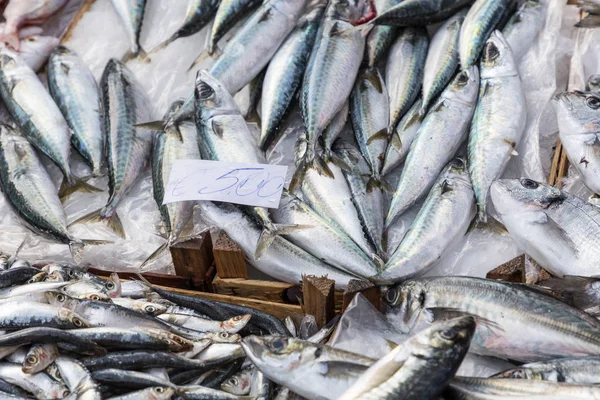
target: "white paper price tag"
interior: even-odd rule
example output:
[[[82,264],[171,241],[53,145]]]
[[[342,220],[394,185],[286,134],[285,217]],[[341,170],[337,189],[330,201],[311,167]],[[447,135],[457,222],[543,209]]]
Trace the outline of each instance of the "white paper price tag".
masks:
[[[220,201],[238,204],[271,208],[278,208],[287,171],[287,166],[264,164],[233,163],[204,160],[176,160],[173,165],[166,188],[164,197],[163,204],[181,201],[201,200]]]

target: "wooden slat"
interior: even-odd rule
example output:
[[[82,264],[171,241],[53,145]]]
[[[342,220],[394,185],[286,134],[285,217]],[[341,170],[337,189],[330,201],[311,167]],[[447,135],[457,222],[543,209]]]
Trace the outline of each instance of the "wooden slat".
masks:
[[[350,279],[347,289],[343,293],[343,299],[342,312],[345,311],[348,306],[355,296],[360,293],[378,309],[380,309],[381,293],[380,288],[368,281],[364,280]]]
[[[287,296],[287,291],[297,286],[282,282],[259,280],[249,280],[241,278],[237,278],[221,279],[218,275],[213,281],[213,292],[220,294],[237,296],[282,303],[288,303],[290,302]]]
[[[210,268],[213,263],[213,254],[211,234],[208,230],[197,237],[177,244],[169,248],[177,276],[190,277],[193,281],[194,287],[203,289],[205,291],[212,291],[211,283],[212,277],[207,277]]]
[[[306,313],[315,316],[316,321],[319,328],[323,326],[335,316],[335,281],[324,277],[319,277],[311,275],[304,275],[302,288],[304,297],[303,299],[304,309]]]
[[[213,247],[213,251],[217,273],[218,276],[224,279],[233,278],[248,278],[247,268],[244,254],[239,245],[229,238],[225,232],[221,232],[218,237]]]

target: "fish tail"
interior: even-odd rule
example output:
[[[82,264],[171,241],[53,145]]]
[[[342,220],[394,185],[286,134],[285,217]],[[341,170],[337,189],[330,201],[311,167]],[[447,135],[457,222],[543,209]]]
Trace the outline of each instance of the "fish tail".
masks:
[[[386,143],[387,142],[394,132],[395,130],[390,131],[389,127],[380,130],[369,137],[367,141],[367,145],[370,145],[373,141],[380,140],[386,140]]]
[[[139,270],[140,270],[150,262],[155,259],[161,254],[169,248],[169,244],[166,242],[162,244],[139,265]]]
[[[212,57],[214,53],[210,52],[209,53],[209,49],[205,50],[197,56],[190,66],[186,71],[187,72],[191,71],[195,66],[199,64],[205,60],[209,57]]]
[[[63,203],[67,200],[69,196],[77,191],[80,191],[86,193],[103,192],[103,190],[92,185],[87,182],[92,176],[82,178],[78,178],[73,175],[67,175],[63,180],[60,188],[58,194],[60,199]]]
[[[588,28],[600,26],[600,15],[590,14],[589,14],[575,25],[576,27],[583,28]]]
[[[337,166],[343,170],[348,172],[353,170],[353,167],[351,166],[344,160],[332,151],[331,150],[327,150],[324,154],[324,158],[329,161],[330,161]]]
[[[255,261],[258,261],[266,251],[273,241],[277,236],[290,234],[304,229],[309,229],[313,227],[309,225],[289,224],[283,224],[267,223],[264,228],[260,235],[254,255]]]
[[[261,125],[261,117],[260,117],[256,108],[252,109],[254,110],[249,110],[245,118],[247,122],[252,122],[256,123],[259,127],[260,129]]]
[[[95,223],[100,222],[104,223],[114,232],[123,239],[127,238],[121,221],[115,209],[111,206],[107,206],[102,209],[97,210],[90,213],[76,220],[68,225],[71,226],[80,223]]]
[[[299,187],[307,172],[307,168],[306,159],[303,159],[298,162],[290,183],[288,190],[292,192]]]
[[[366,186],[367,192],[370,193],[376,187],[380,189],[389,193],[393,193],[395,191],[394,190],[381,176],[377,176],[373,175],[374,176],[370,176]]]
[[[334,178],[334,174],[333,173],[327,164],[327,160],[320,156],[314,155],[312,160],[311,162],[312,168],[313,168],[321,175],[327,176],[333,179]]]
[[[145,50],[140,46],[138,45],[136,50],[129,50],[121,59],[122,63],[126,63],[131,60],[136,59],[142,59],[142,60],[147,58],[147,54]]]
[[[169,38],[153,48],[149,51],[146,54],[145,60],[146,58],[147,60],[149,56],[167,47],[181,36],[178,34],[180,33],[176,32]]]
[[[488,215],[485,211],[482,212],[479,208],[476,218],[472,222],[466,233],[469,233],[475,230],[481,230],[505,236],[508,234],[508,231],[504,225],[493,217]]]

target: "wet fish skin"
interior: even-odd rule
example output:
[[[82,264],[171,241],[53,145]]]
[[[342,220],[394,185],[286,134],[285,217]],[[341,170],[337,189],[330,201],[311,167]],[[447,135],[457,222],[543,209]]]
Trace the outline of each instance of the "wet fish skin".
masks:
[[[31,278],[38,273],[39,273],[39,269],[29,266],[30,267],[25,266],[23,267],[17,267],[19,268],[11,267],[10,269],[0,272],[0,288],[4,288],[25,283]]]
[[[224,400],[235,400],[239,399],[239,397],[220,390],[210,388],[203,386],[182,386],[177,389],[178,393],[182,395],[183,398],[191,400],[200,400],[210,398],[216,398]]]
[[[61,308],[46,304],[30,302],[22,302],[20,303],[8,303],[4,305],[0,311],[0,327],[7,329],[19,329],[39,326],[43,327],[67,329],[80,328],[90,326],[85,319],[74,312],[65,308]]]
[[[363,399],[436,399],[444,390],[447,384],[454,375],[468,351],[469,345],[476,328],[475,319],[471,317],[462,317],[437,323],[426,329],[415,334],[378,361],[365,372],[340,398],[340,400]]]
[[[421,110],[421,114],[425,114],[431,104],[451,80],[459,64],[459,57],[458,48],[460,31],[468,9],[463,8],[444,23],[437,31],[431,40],[425,64],[423,80],[423,102]]]
[[[594,356],[588,356],[586,357],[570,357],[547,361],[525,364],[515,368],[507,370],[498,374],[491,376],[495,378],[521,379],[584,384],[599,384],[598,372],[600,371],[600,357]]]
[[[89,68],[77,54],[64,46],[58,46],[51,54],[48,63],[48,75],[49,91],[65,118],[72,132],[71,140],[74,146],[82,156],[91,169],[94,176],[100,176],[104,151],[104,139],[102,130],[100,113],[101,107],[96,81]]]
[[[263,150],[267,149],[272,143],[279,126],[290,106],[295,95],[300,87],[310,54],[313,47],[324,11],[325,4],[318,3],[312,9],[308,10],[306,14],[300,18],[296,27],[279,48],[269,63],[263,84],[262,97],[262,117],[260,145]]]
[[[425,195],[432,186],[444,167],[452,158],[461,144],[466,138],[469,125],[475,109],[479,87],[479,75],[477,67],[473,66],[467,70],[459,73],[442,93],[423,121],[412,144],[403,169],[402,174],[395,191],[386,220],[385,227],[389,227],[398,217]]]
[[[505,26],[502,31],[504,36],[509,44],[516,62],[519,62],[528,51],[544,24],[545,10],[547,7],[542,0],[526,0],[511,17]]]
[[[58,46],[60,42],[58,38],[50,36],[34,35],[30,35],[21,39],[19,52],[24,61],[36,72],[45,64],[54,48]]]
[[[584,183],[593,193],[600,193],[600,95],[592,92],[588,93],[575,91],[561,93],[556,96],[554,101],[559,127],[559,136],[571,165],[578,171]]]
[[[378,277],[381,281],[396,282],[424,274],[443,254],[445,250],[449,248],[452,243],[466,234],[470,224],[476,213],[475,198],[465,162],[460,159],[455,159],[449,163],[442,172],[427,197],[423,205],[399,246],[392,254],[383,271]]]
[[[20,365],[3,362],[0,365],[0,378],[33,394],[37,399],[62,399],[69,395],[69,391],[67,387],[56,381],[48,375],[44,373],[31,374],[27,374],[22,371]]]
[[[229,393],[240,396],[248,395],[250,392],[252,374],[255,367],[247,367],[249,368],[244,368],[239,372],[221,384],[221,389]]]
[[[210,73],[216,78],[221,81],[230,93],[234,94],[240,90],[262,71],[288,35],[294,28],[305,6],[305,0],[272,0],[263,4],[244,24],[224,48],[221,54],[210,67]],[[252,49],[252,52],[238,51],[241,49]]]
[[[495,208],[514,241],[542,266],[556,276],[570,275],[593,276],[597,274],[597,265],[595,260],[600,256],[598,242],[600,231],[600,209],[584,200],[549,185],[523,178],[521,179],[499,179],[492,184],[491,195]]]
[[[418,329],[440,319],[460,315],[470,315],[476,319],[477,329],[470,348],[473,353],[526,362],[542,361],[562,357],[600,354],[600,324],[595,318],[559,300],[555,297],[542,290],[524,285],[470,277],[431,277],[411,280],[402,283],[388,291],[386,298],[388,305],[387,316],[399,329],[406,330]],[[520,340],[525,337],[529,340]]]
[[[337,399],[375,360],[352,353],[298,339],[273,336],[260,337],[254,336],[249,336],[243,339],[242,344],[246,354],[257,368],[276,383],[288,387],[294,392],[310,400],[323,399]],[[310,377],[311,384],[307,385],[294,378],[298,376]],[[328,372],[322,374],[323,369]]]
[[[150,374],[136,371],[132,371],[110,368],[112,369],[97,370],[92,373],[92,378],[99,383],[105,383],[114,386],[124,387],[134,389],[139,389],[158,386],[169,387],[175,387],[170,381],[156,377]]]
[[[214,54],[217,49],[217,45],[221,38],[239,21],[247,14],[251,12],[263,2],[262,0],[222,0],[219,5],[215,15],[213,25],[211,29],[208,48],[207,50],[208,54]]]
[[[27,354],[22,367],[23,372],[30,374],[39,372],[44,370],[52,363],[53,363],[58,355],[58,350],[56,346],[52,344],[36,344],[32,346]]]
[[[171,322],[177,325],[185,327],[201,332],[221,332],[236,333],[243,329],[251,318],[249,314],[237,316],[225,321],[216,321],[188,315],[176,314],[162,314],[157,318]]]
[[[389,53],[386,66],[386,86],[389,94],[390,114],[388,133],[391,135],[395,128],[417,98],[421,90],[429,42],[428,34],[425,28],[417,28],[407,27],[401,31],[392,46]]]
[[[97,383],[93,379],[89,371],[78,361],[72,358],[62,355],[61,355],[56,358],[55,363],[58,368],[61,379],[65,382],[71,393],[75,394],[79,400],[103,400],[97,387]]]
[[[450,17],[463,7],[468,6],[473,3],[473,0],[404,0],[395,6],[380,14],[372,22],[377,25],[408,26],[421,26],[444,21]]]
[[[375,26],[368,35],[366,42],[366,60],[367,68],[371,68],[376,67],[386,54],[393,42],[397,29],[391,26]],[[392,7],[400,3],[403,0],[375,0],[375,6],[378,16]]]
[[[96,343],[101,346],[112,349],[125,350],[147,349],[149,350],[178,352],[190,349],[193,345],[193,343],[181,337],[164,330],[146,328],[126,329],[114,327],[96,327],[92,328],[80,329],[69,331],[78,338]]]
[[[478,206],[478,220],[485,222],[487,218],[487,201],[491,184],[501,176],[511,156],[516,154],[516,148],[522,137],[527,117],[525,99],[518,69],[509,46],[499,31],[495,31],[491,35],[483,50],[483,54],[480,65],[481,81],[479,96],[469,135],[468,152],[469,170]]]
[[[588,78],[586,85],[586,91],[598,93],[600,92],[600,74],[594,74]]]
[[[494,1],[482,0],[476,0],[466,16],[461,29],[459,40],[459,45],[460,65],[463,70],[476,64],[486,43],[488,38],[502,18],[510,4],[510,0],[498,0]]]
[[[350,103],[349,98],[344,104],[341,110],[337,114],[325,130],[321,136],[321,141],[323,145],[323,150],[326,155],[332,156],[330,152],[336,139],[340,136],[346,125],[349,115]]]
[[[120,396],[115,396],[106,399],[108,400],[167,400],[171,399],[176,392],[174,388],[158,386],[144,389],[134,392]]]
[[[91,340],[88,340],[77,335],[78,330],[66,330],[54,328],[38,327],[21,329],[17,331],[5,334],[0,337],[0,346],[5,347],[5,346],[24,345],[39,343],[55,344],[60,348],[79,354],[89,355],[102,354],[106,351]]]
[[[141,52],[143,52],[139,43],[143,20],[146,4],[146,0],[110,0],[129,38],[130,42],[130,48],[129,52],[125,57],[125,59],[136,56]]]

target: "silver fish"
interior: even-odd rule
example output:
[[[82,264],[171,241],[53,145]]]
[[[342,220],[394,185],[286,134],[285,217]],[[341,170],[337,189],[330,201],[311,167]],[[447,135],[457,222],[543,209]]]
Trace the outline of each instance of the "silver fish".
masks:
[[[461,315],[469,315],[474,317],[477,323],[477,329],[469,351],[479,354],[526,362],[541,361],[563,357],[589,355],[600,355],[600,323],[588,314],[571,306],[542,290],[520,284],[468,277],[431,277],[406,281],[387,292],[386,299],[391,308],[387,312],[387,317],[394,322],[396,327],[403,330],[418,329],[440,319]]]
[[[598,384],[600,380],[597,375],[600,371],[600,357],[590,356],[585,357],[570,357],[547,361],[525,364],[515,368],[507,370],[493,376],[495,378],[522,379],[585,384]]]
[[[395,282],[424,274],[442,255],[445,250],[458,239],[465,235],[474,216],[476,211],[473,188],[469,179],[467,167],[462,159],[454,159],[442,172],[427,197],[422,207],[399,246],[393,253],[378,278],[383,281]]]
[[[451,80],[459,64],[458,41],[461,28],[468,10],[462,9],[444,23],[435,33],[431,41],[427,55],[423,78],[423,102],[421,110],[421,114],[425,114],[431,104],[435,99],[444,89]]]
[[[494,31],[484,48],[480,68],[481,79],[479,97],[471,125],[468,146],[469,171],[477,199],[478,211],[478,220],[485,222],[487,218],[487,200],[491,183],[502,175],[511,155],[516,155],[516,148],[520,141],[525,127],[527,109],[520,77],[509,46],[499,31]]]
[[[574,91],[561,93],[555,97],[555,101],[560,139],[571,165],[579,172],[585,185],[594,193],[600,193],[600,94]]]
[[[388,127],[388,133],[391,135],[403,116],[406,114],[420,93],[429,43],[429,39],[425,28],[413,28],[409,27],[402,30],[391,47],[386,66],[386,86],[389,93],[389,99],[390,117]]]
[[[175,388],[158,386],[144,389],[120,396],[116,396],[108,398],[106,400],[167,400],[171,399],[176,392]]]
[[[25,358],[22,368],[23,372],[30,374],[39,372],[43,370],[52,363],[53,363],[58,355],[58,348],[53,344],[36,344],[32,345]]]
[[[325,5],[317,2],[298,22],[297,26],[277,51],[268,66],[263,85],[261,114],[262,118],[260,144],[262,149],[266,150],[271,144],[282,120],[289,108],[296,93],[300,86],[317,33],[324,11]]]
[[[366,53],[367,67],[370,68],[376,67],[383,58],[394,40],[397,30],[394,26],[375,26],[368,35],[366,42]],[[392,7],[400,3],[403,0],[375,0],[374,3],[377,14],[380,15]]]
[[[29,35],[21,39],[19,52],[24,61],[36,72],[45,64],[54,48],[58,46],[60,42],[58,38],[50,36],[34,35]]]
[[[378,14],[373,23],[377,25],[407,26],[421,26],[445,21],[462,8],[471,4],[474,0],[405,0],[383,12]]]
[[[70,392],[76,395],[78,400],[101,400],[102,398],[100,393],[97,387],[97,383],[92,378],[90,373],[81,363],[74,359],[61,355],[56,358],[55,363],[58,368],[61,377],[68,387]]]
[[[150,112],[145,94],[140,87],[133,74],[123,63],[115,59],[110,59],[105,67],[100,84],[100,88],[102,107],[102,117],[104,124],[109,182],[109,198],[106,205],[102,209],[91,213],[73,223],[104,221],[115,233],[124,238],[125,234],[121,221],[117,213],[117,207],[120,201],[126,194],[146,165],[150,157],[154,132],[142,127],[136,127],[136,124],[148,120]]]
[[[335,280],[336,286],[341,288],[346,287],[349,281],[355,277],[344,272],[334,269],[290,242],[278,236],[274,239],[272,243],[259,260],[253,259],[261,232],[261,228],[252,220],[238,209],[230,205],[218,205],[208,202],[201,202],[200,206],[204,217],[223,229],[231,239],[238,243],[249,259],[250,263],[264,273],[282,281],[296,284],[302,281],[302,276],[306,274],[321,276],[326,275],[331,279]]]
[[[340,135],[345,127],[348,120],[350,105],[349,98],[344,104],[341,110],[339,111],[320,137],[323,144],[323,151],[330,157],[334,157],[334,155],[331,151],[333,145],[336,140]]]
[[[375,275],[377,271],[377,265],[363,251],[356,243],[335,225],[331,224],[322,218],[305,203],[292,194],[284,192],[278,209],[273,210],[273,218],[276,222],[284,224],[299,224],[313,227],[298,231],[285,236],[292,242],[323,261],[337,268],[362,277],[369,278]],[[328,242],[327,246],[319,245]]]
[[[144,52],[139,43],[143,20],[146,4],[146,0],[110,0],[130,40],[130,51],[125,55],[124,60],[138,55],[139,54]]]
[[[50,93],[64,116],[73,133],[70,140],[92,170],[92,175],[97,176],[101,175],[102,160],[104,152],[104,139],[102,131],[100,111],[101,107],[96,81],[89,68],[77,54],[63,46],[59,46],[51,53],[48,65],[48,80]]]
[[[511,0],[476,0],[470,9],[463,23],[459,39],[459,47],[460,63],[463,70],[476,64],[481,54],[482,50],[490,35],[502,18],[510,4]]]
[[[305,0],[271,0],[264,3],[244,24],[236,34],[228,43],[221,54],[210,67],[210,73],[215,77],[220,80],[230,93],[234,94],[245,86],[263,70],[288,35],[294,28],[305,6]],[[252,51],[246,51],[242,49],[252,49]]]
[[[45,373],[27,374],[22,371],[20,365],[2,362],[0,365],[0,378],[31,393],[38,399],[62,399],[69,395],[69,391],[67,387],[55,380]]]
[[[551,186],[526,179],[500,179],[492,184],[491,195],[496,210],[515,242],[543,267],[557,276],[568,275],[592,276],[597,274],[597,261],[600,256],[600,209],[584,200]]]
[[[419,332],[397,347],[369,368],[339,399],[343,400],[364,399],[376,400],[381,399],[435,399],[442,392],[459,367],[468,350],[471,339],[475,331],[475,320],[470,317],[462,317],[438,323],[429,328]]]
[[[176,325],[181,326],[201,332],[221,332],[236,333],[245,327],[251,317],[249,314],[237,316],[224,321],[217,321],[204,318],[200,318],[195,316],[179,314],[161,314],[158,318],[175,324]]]
[[[221,384],[221,389],[229,393],[240,396],[248,395],[250,392],[252,374],[254,370],[253,366],[252,367],[244,368],[239,372]]]
[[[217,51],[217,45],[220,39],[240,20],[247,14],[251,12],[261,4],[264,0],[221,0],[214,19],[210,34],[207,52],[211,55]]]
[[[388,93],[379,71],[375,70],[364,70],[359,74],[352,93],[350,112],[356,139],[361,152],[370,167],[370,177],[367,188],[377,185],[387,188],[388,184],[382,181],[381,172],[383,165],[385,153],[388,146],[388,125],[390,118]]]
[[[467,70],[460,72],[442,93],[423,121],[409,152],[386,219],[386,227],[390,226],[395,220],[399,216],[412,206],[428,192],[444,167],[452,158],[461,144],[466,138],[468,129],[476,104],[479,86],[479,75],[477,67],[473,66]]]
[[[512,50],[515,61],[518,62],[524,56],[531,46],[544,24],[545,11],[547,7],[542,0],[526,0],[511,17],[505,26],[502,31],[505,38]]]

